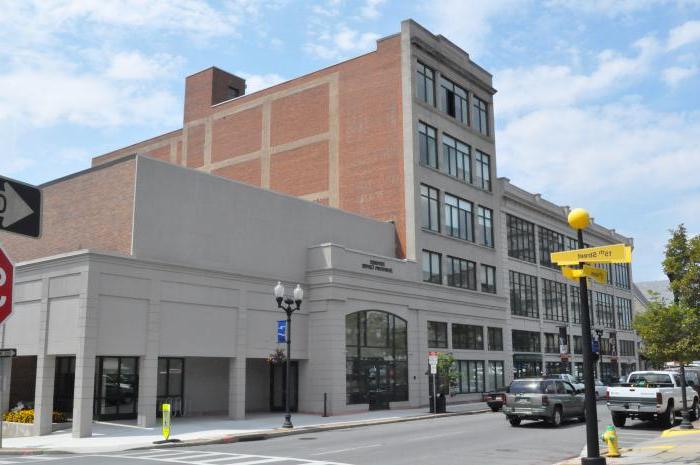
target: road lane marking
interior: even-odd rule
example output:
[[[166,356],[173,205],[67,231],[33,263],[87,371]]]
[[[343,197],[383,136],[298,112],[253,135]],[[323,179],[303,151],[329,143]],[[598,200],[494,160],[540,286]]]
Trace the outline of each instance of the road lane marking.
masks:
[[[371,444],[373,445],[360,446],[349,448],[333,450],[320,452],[319,453],[309,454],[309,456],[316,456],[336,453],[340,453],[348,451],[353,451],[353,450],[370,448],[383,446],[381,445],[383,444]]]
[[[343,463],[286,457],[234,453],[228,453],[209,451],[191,451],[153,449],[149,451],[140,451],[136,453],[110,454],[91,454],[92,457],[125,458],[137,460],[185,464],[192,465],[253,465],[280,462],[293,462],[300,465],[351,465]],[[0,465],[4,465],[1,461]]]

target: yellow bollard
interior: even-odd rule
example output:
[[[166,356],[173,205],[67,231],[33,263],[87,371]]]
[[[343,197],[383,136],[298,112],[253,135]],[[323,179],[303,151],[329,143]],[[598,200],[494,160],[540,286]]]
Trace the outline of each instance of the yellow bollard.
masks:
[[[607,457],[620,457],[618,445],[618,438],[614,426],[611,425],[607,427],[606,432],[602,435],[602,439],[607,443],[608,449]]]

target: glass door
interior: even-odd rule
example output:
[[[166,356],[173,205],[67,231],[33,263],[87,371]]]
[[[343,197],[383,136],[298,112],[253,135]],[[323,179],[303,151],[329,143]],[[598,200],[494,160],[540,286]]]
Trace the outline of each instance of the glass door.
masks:
[[[138,384],[138,357],[98,357],[96,375],[94,409],[94,417],[99,420],[128,419],[135,419],[137,412]]]
[[[286,362],[279,364],[274,364],[270,365],[270,411],[285,411],[286,399]],[[290,411],[297,412],[298,390],[298,361],[291,361],[290,366],[290,374],[291,378],[290,387]]]
[[[65,357],[56,357],[56,363],[54,385],[54,410],[62,413],[68,418],[72,418],[73,408],[74,388],[75,366],[75,356],[67,356]]]

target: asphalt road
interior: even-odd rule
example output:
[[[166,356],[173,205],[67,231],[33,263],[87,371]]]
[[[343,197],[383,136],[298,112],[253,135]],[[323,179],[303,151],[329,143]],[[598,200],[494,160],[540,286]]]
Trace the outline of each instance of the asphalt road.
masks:
[[[177,463],[195,465],[248,465],[268,463],[276,465],[397,465],[415,464],[464,465],[500,465],[519,464],[528,465],[551,464],[578,455],[585,444],[585,425],[572,420],[556,429],[539,422],[525,422],[515,429],[507,423],[502,413],[490,413],[452,417],[289,436],[269,440],[189,448],[161,449],[83,456],[0,457],[0,464],[32,463],[110,465],[117,464],[140,465],[153,465]],[[653,424],[632,421],[626,428],[618,430],[621,447],[628,447],[659,435],[659,429]],[[598,405],[600,433],[610,422],[610,416],[605,405]]]

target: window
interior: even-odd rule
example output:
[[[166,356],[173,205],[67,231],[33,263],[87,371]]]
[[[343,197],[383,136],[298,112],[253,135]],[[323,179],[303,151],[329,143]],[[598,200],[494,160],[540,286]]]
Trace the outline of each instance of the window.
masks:
[[[488,121],[488,107],[487,102],[478,97],[472,95],[473,102],[474,116],[473,124],[474,128],[482,134],[487,135],[489,134]]]
[[[533,263],[536,263],[535,229],[533,223],[527,221],[512,215],[507,214],[507,221],[508,256]]]
[[[488,327],[488,351],[503,351],[503,339],[502,328]]]
[[[471,261],[449,256],[448,255],[447,260],[448,273],[447,276],[447,282],[448,286],[458,287],[468,289],[476,290],[477,286],[476,281],[476,263]]]
[[[511,270],[509,275],[510,289],[510,302],[512,314],[517,315],[538,318],[539,314],[538,302],[537,277],[517,272]]]
[[[615,286],[626,289],[630,289],[629,264],[625,263],[620,264],[613,264],[613,275],[614,273],[613,281]]]
[[[552,262],[550,258],[550,253],[555,252],[563,251],[565,246],[564,241],[565,236],[561,234],[541,226],[539,228],[540,260],[540,264],[546,266],[559,270],[559,266]]]
[[[443,140],[443,162],[447,169],[448,174],[461,180],[472,183],[471,172],[471,166],[470,147],[467,145],[443,133],[442,142]]]
[[[468,124],[467,91],[446,78],[442,77],[440,87],[440,108],[448,114],[464,124]]]
[[[567,301],[566,284],[542,278],[543,287],[544,307],[544,318],[548,320],[559,321],[568,321],[568,308]]]
[[[578,240],[567,236],[566,238],[565,236],[565,250],[574,250],[579,248],[578,245]]]
[[[445,193],[445,218],[446,232],[451,236],[471,241],[474,241],[472,203]]]
[[[438,168],[437,151],[437,137],[435,128],[427,125],[419,121],[418,125],[419,131],[419,140],[420,162],[425,165],[436,169]]]
[[[418,98],[433,106],[435,105],[434,86],[434,71],[430,68],[422,63],[418,62],[417,69],[417,80],[416,85]]]
[[[620,363],[621,375],[626,377],[631,373],[635,371],[637,371],[636,368],[636,364],[634,363]]]
[[[595,292],[596,302],[596,310],[597,320],[600,325],[610,328],[615,328],[615,316],[613,300],[613,296],[602,292]]]
[[[490,156],[476,149],[475,161],[476,181],[476,185],[488,191],[491,191],[490,160]]]
[[[494,247],[493,220],[493,211],[487,207],[479,206],[478,209],[478,219],[479,227],[481,235],[481,243],[486,246],[490,247]]]
[[[516,330],[512,330],[513,352],[541,352],[540,332],[535,332]]]
[[[504,361],[488,361],[489,371],[489,377],[491,385],[491,389],[498,390],[505,387],[504,366]]]
[[[423,281],[430,282],[438,284],[442,284],[441,267],[441,256],[439,253],[423,250],[422,259]]]
[[[545,353],[559,353],[560,351],[558,338],[558,334],[550,333],[545,333]]]
[[[481,326],[458,324],[452,323],[452,348],[455,349],[480,350],[484,350],[483,333],[483,327]]]
[[[579,287],[569,286],[570,290],[570,298],[572,314],[572,322],[577,324],[581,324],[581,313],[580,296],[580,292]],[[589,298],[588,296],[589,312],[589,321],[592,326],[594,322],[593,316],[592,295],[592,291],[588,290]]]
[[[632,309],[631,300],[619,297],[617,297],[618,323],[618,329],[628,330],[632,330]]]
[[[582,354],[582,336],[575,336],[573,337],[574,341],[573,353],[576,354]]]
[[[635,342],[627,340],[619,340],[619,354],[622,356],[635,356]]]
[[[481,267],[481,291],[489,293],[496,294],[496,268],[488,265],[482,264]]]
[[[458,360],[456,363],[459,374],[458,392],[463,393],[469,393],[484,392],[486,389],[485,384],[484,361],[478,360]]]
[[[168,358],[158,357],[157,399],[158,405],[168,402],[168,398],[178,398],[182,403],[183,387],[184,358]]]
[[[428,347],[433,348],[448,348],[447,331],[447,323],[443,322],[427,321],[428,337]]]
[[[439,232],[440,228],[439,213],[439,191],[429,186],[421,184],[421,200],[422,222],[422,227],[430,230]]]
[[[602,336],[599,340],[599,346],[600,354],[603,355],[613,355],[613,353],[611,341],[609,338],[602,338]]]

